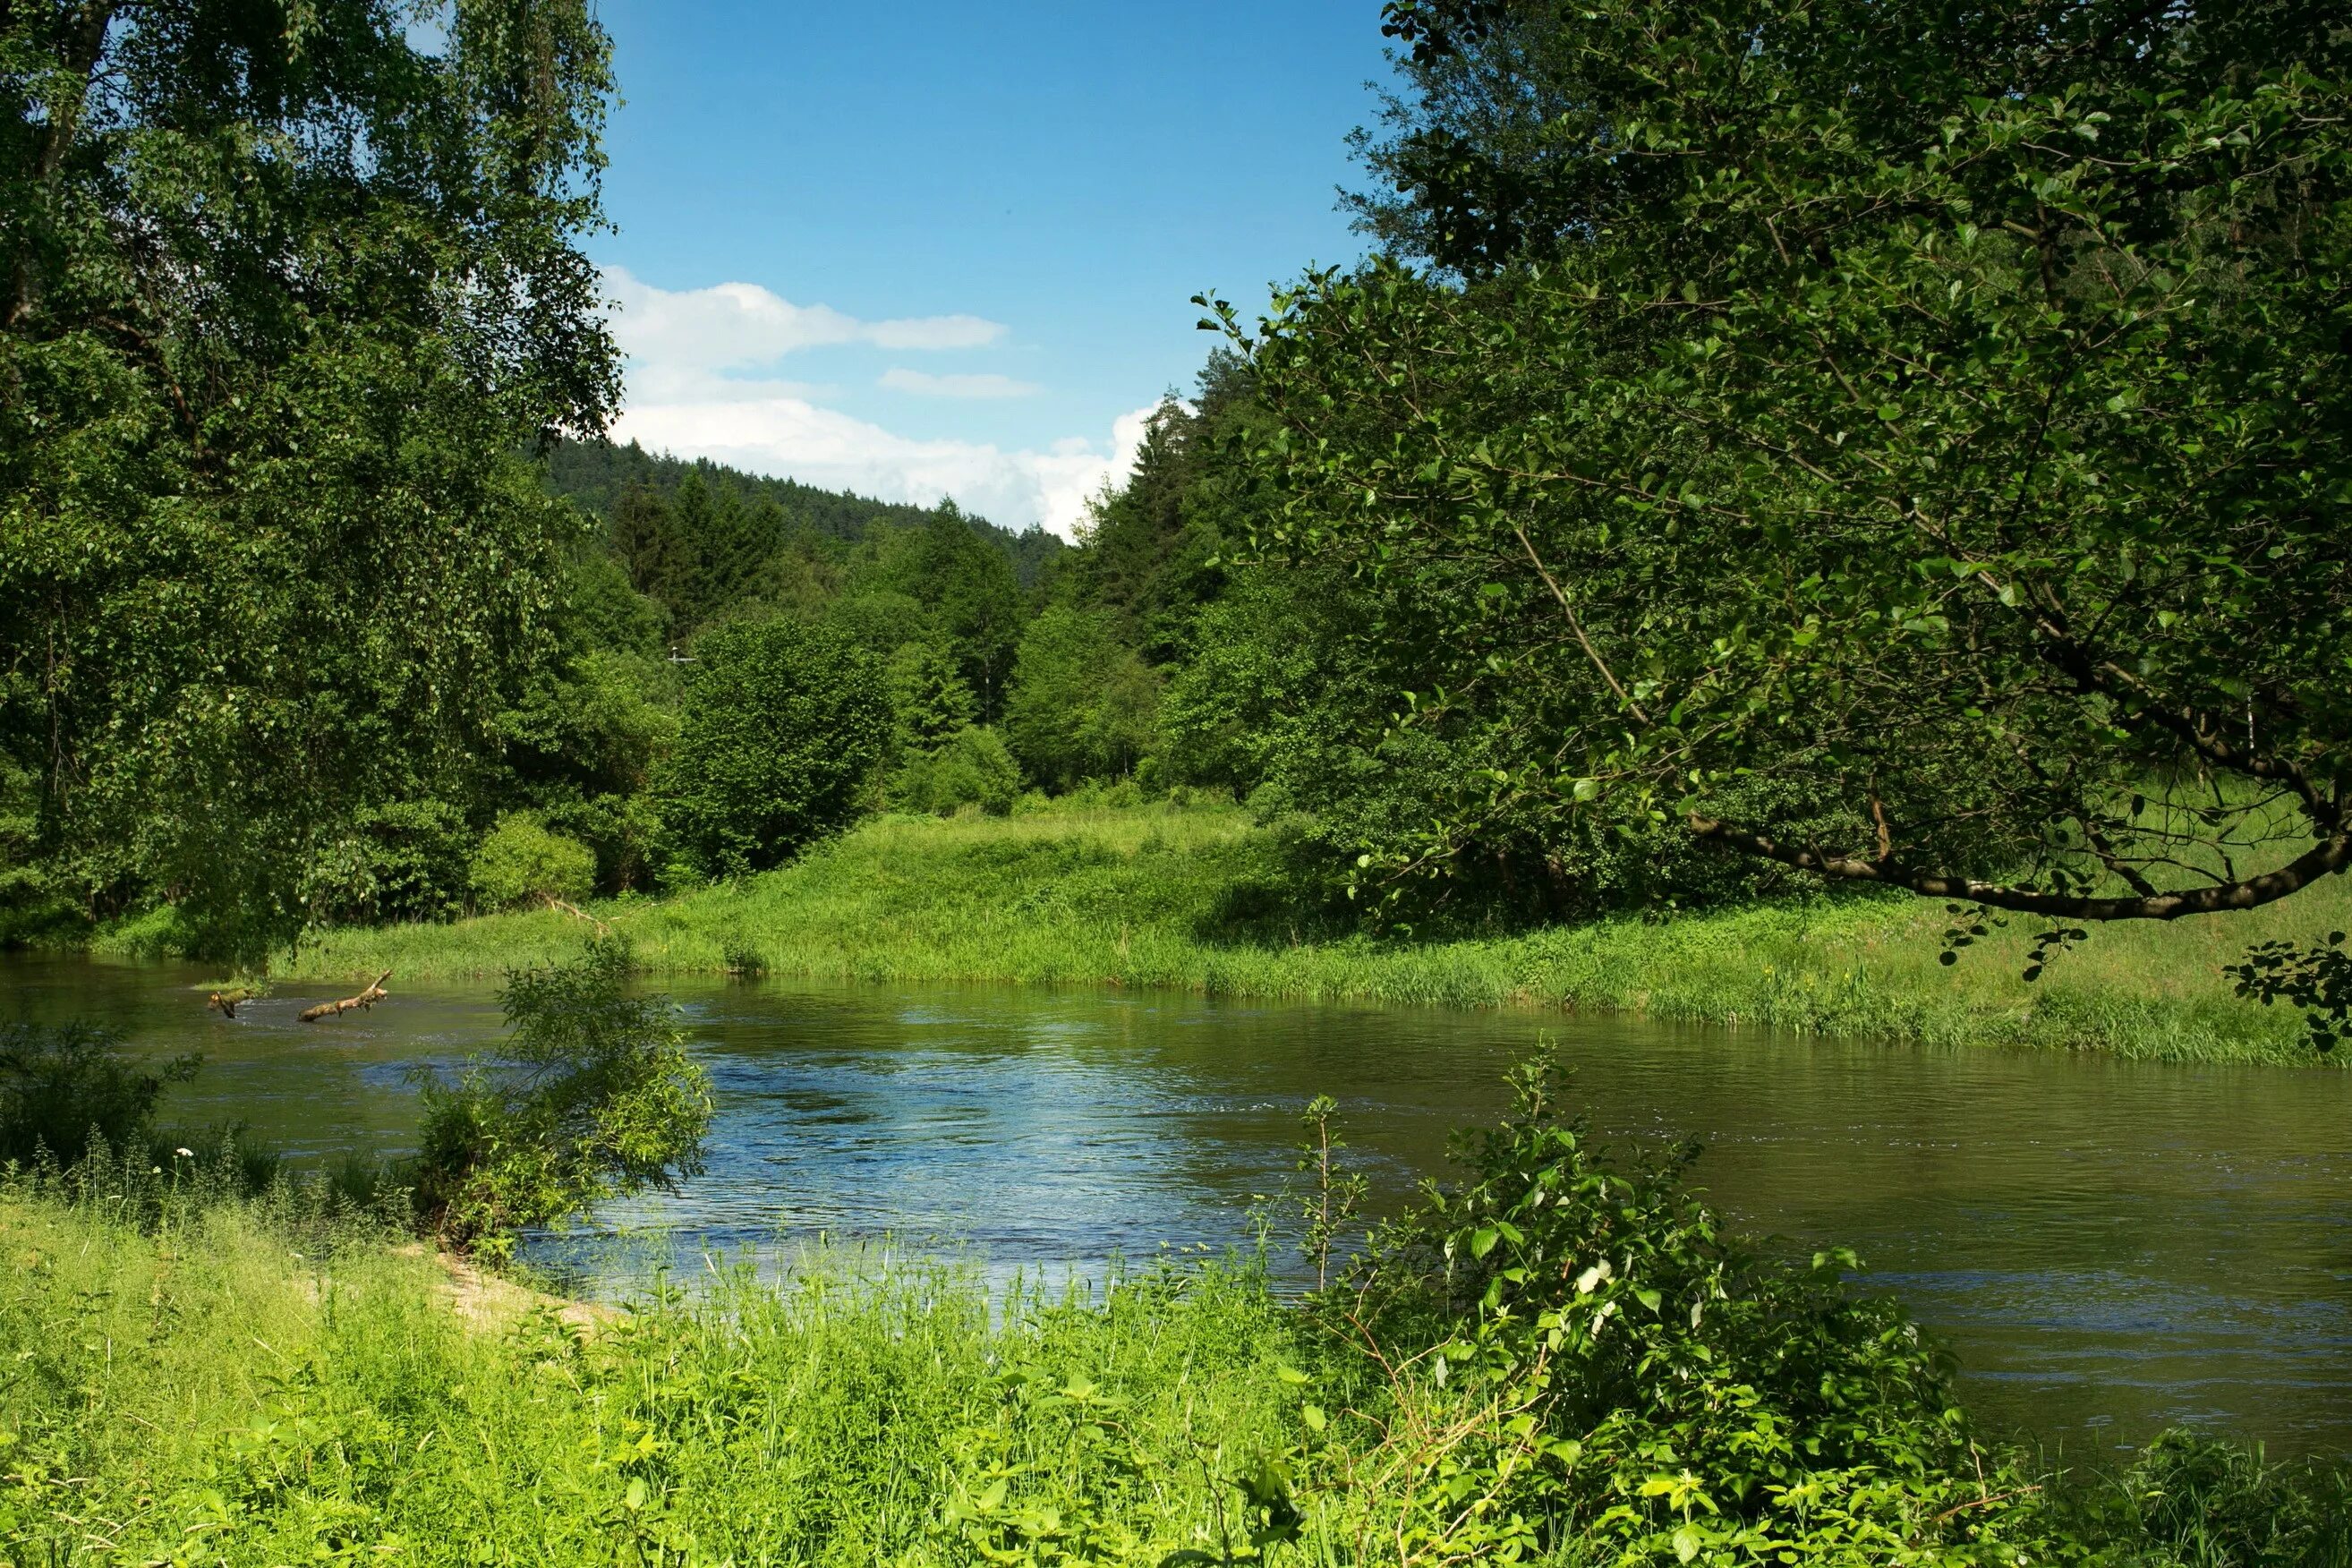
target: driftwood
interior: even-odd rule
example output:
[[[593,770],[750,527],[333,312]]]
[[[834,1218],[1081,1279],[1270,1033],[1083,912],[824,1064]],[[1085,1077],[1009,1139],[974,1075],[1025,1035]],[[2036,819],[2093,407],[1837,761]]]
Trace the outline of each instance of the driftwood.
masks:
[[[604,921],[587,912],[577,906],[549,892],[541,891],[541,897],[551,910],[563,913],[593,924],[600,936],[609,934],[610,928]]]
[[[224,1016],[234,1020],[238,1005],[264,994],[261,990],[254,987],[238,987],[225,991],[215,991],[209,994],[206,1004],[207,1009],[219,1011]]]
[[[392,971],[386,971],[362,991],[352,996],[337,1001],[320,1004],[304,1010],[298,1016],[300,1022],[310,1023],[353,1010],[364,1010],[387,995],[383,984],[392,976]]]

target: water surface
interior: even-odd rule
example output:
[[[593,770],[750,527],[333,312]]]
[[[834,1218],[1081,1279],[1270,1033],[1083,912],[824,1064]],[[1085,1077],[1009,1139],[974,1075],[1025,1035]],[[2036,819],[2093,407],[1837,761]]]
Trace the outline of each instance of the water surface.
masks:
[[[2274,1453],[2352,1448],[2352,1079],[2336,1069],[2178,1066],[2042,1053],[1929,1050],[1552,1015],[1291,1005],[1090,991],[684,982],[668,987],[688,1010],[720,1098],[708,1171],[678,1194],[599,1215],[605,1226],[660,1226],[687,1244],[736,1249],[794,1237],[896,1237],[968,1248],[992,1269],[1098,1268],[1108,1256],[1245,1240],[1251,1200],[1282,1182],[1305,1100],[1334,1093],[1385,1203],[1442,1169],[1446,1130],[1497,1110],[1500,1070],[1548,1036],[1558,1042],[1598,1129],[1624,1141],[1697,1136],[1708,1146],[1696,1177],[1733,1215],[1800,1248],[1843,1242],[1958,1350],[1969,1401],[1987,1422],[2102,1454],[2182,1421],[2268,1441]],[[453,1065],[498,1029],[489,987],[404,985],[374,1012],[303,1026],[293,1015],[329,988],[289,988],[225,1020],[203,1010],[193,970],[0,956],[0,1015],[105,1019],[155,1051],[203,1050],[208,1065],[171,1111],[188,1123],[239,1118],[262,1140],[308,1156],[401,1148],[414,1132],[410,1068]]]

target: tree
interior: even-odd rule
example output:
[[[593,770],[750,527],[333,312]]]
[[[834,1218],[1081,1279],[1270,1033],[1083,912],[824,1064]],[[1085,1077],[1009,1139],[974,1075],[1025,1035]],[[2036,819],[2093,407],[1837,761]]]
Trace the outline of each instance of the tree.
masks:
[[[950,500],[932,511],[920,535],[915,595],[929,609],[934,626],[957,647],[966,680],[979,701],[983,718],[1001,711],[1024,614],[1020,589],[1006,554],[984,540]]]
[[[677,536],[678,532],[668,499],[657,489],[639,482],[623,490],[613,503],[609,529],[612,548],[636,593],[662,605],[666,614],[674,617],[676,603],[684,596],[690,567]]]
[[[866,804],[868,784],[888,744],[893,717],[882,672],[872,658],[832,630],[781,619],[722,626],[696,642],[678,740],[655,783],[665,825],[683,852],[707,875],[732,876],[772,868],[856,819]]]
[[[2341,83],[2347,39],[2325,7],[2262,6],[2258,24],[2129,5],[2023,3],[1966,15],[1927,4],[1608,0],[1594,7],[1391,5],[1391,27],[1438,56],[1507,19],[1541,18],[1553,92],[1581,107],[1547,130],[1566,191],[1518,253],[1464,278],[1393,258],[1306,279],[1251,339],[1260,395],[1279,426],[1259,459],[1286,500],[1260,540],[1275,556],[1342,569],[1372,596],[1356,632],[1419,672],[1397,698],[1395,727],[1478,741],[1494,761],[1433,808],[1433,826],[1377,869],[1430,869],[1498,825],[1675,826],[1696,841],[1822,876],[2046,918],[2060,946],[2090,921],[2174,919],[2274,901],[2352,862],[2352,571],[2341,516],[2351,489],[2352,97]]]
[[[940,639],[907,642],[892,652],[887,668],[896,721],[896,742],[901,752],[929,752],[950,741],[975,721],[979,704],[961,671],[952,647]]]
[[[299,925],[301,872],[318,847],[373,804],[460,790],[502,696],[541,650],[571,514],[544,493],[522,453],[554,432],[600,430],[617,395],[617,362],[581,235],[600,224],[598,134],[609,86],[607,39],[581,0],[457,0],[429,41],[393,0],[34,0],[0,9],[0,67],[12,89],[0,124],[0,750],[39,774],[39,850],[93,914],[163,896],[210,928],[214,945],[249,953]]]
[[[1155,736],[1159,693],[1156,675],[1116,638],[1108,613],[1055,605],[1042,613],[1022,636],[1005,713],[1005,731],[1013,752],[1033,776],[1050,788],[1066,789],[1086,778],[1124,775],[1150,748]]]

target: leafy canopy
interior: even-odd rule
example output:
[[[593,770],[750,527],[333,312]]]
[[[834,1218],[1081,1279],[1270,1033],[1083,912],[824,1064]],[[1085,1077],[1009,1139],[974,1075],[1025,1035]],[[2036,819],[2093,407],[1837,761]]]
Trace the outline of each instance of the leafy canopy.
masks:
[[[1391,237],[1424,253],[1308,277],[1245,334],[1272,432],[1255,450],[1283,501],[1258,533],[1271,557],[1344,572],[1369,597],[1354,635],[1418,674],[1371,728],[1433,734],[1492,760],[1435,800],[1417,841],[1366,860],[1370,875],[1444,867],[1486,835],[1671,826],[1701,841],[1836,878],[2051,917],[2061,945],[2083,921],[2174,918],[2273,901],[2352,862],[2352,558],[2341,546],[2352,469],[2352,121],[2344,36],[2324,8],[2278,5],[2227,18],[2126,5],[2018,3],[1959,14],[1929,3],[1606,0],[1597,5],[1392,4],[1390,27],[1417,48],[1423,94],[1382,154],[1399,186]],[[1479,156],[1414,162],[1440,130]],[[1448,214],[1482,213],[1474,245]]]
[[[0,752],[38,776],[37,847],[75,899],[98,915],[165,897],[214,930],[214,946],[251,953],[305,919],[301,869],[363,809],[462,790],[502,695],[542,650],[569,512],[544,494],[522,453],[552,432],[599,430],[618,395],[618,363],[581,236],[599,226],[599,133],[609,84],[607,39],[581,0],[456,0],[429,37],[394,1],[30,0],[0,15]]]

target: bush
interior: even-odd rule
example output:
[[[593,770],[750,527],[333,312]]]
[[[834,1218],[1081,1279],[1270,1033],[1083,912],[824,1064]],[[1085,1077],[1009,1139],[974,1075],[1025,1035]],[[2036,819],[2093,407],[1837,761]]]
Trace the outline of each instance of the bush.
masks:
[[[503,816],[472,857],[470,878],[477,908],[487,910],[508,909],[548,897],[577,901],[593,890],[597,871],[596,856],[587,846],[547,829],[530,814],[516,813]]]
[[[991,728],[973,726],[962,730],[935,752],[918,755],[903,767],[892,781],[890,794],[893,804],[906,810],[948,816],[969,805],[996,817],[1010,815],[1020,794],[1021,772],[999,732]]]
[[[657,791],[666,826],[680,851],[706,875],[735,875],[776,866],[817,839],[846,826],[862,810],[866,785],[890,741],[892,714],[880,671],[872,658],[830,629],[781,620],[723,626],[699,639],[687,690],[683,725],[677,748],[658,775]]]
[[[1598,1159],[1580,1123],[1558,1114],[1565,1080],[1546,1059],[1515,1073],[1514,1111],[1459,1145],[1467,1179],[1435,1192],[1354,1268],[1350,1300],[1323,1304],[1339,1331],[1377,1350],[1366,1372],[1386,1384],[1401,1413],[1388,1421],[1385,1461],[1426,1480],[1406,1533],[1465,1560],[1538,1556],[1573,1546],[1582,1561],[1736,1563],[2038,1558],[2052,1521],[2032,1498],[2037,1489],[1976,1447],[1950,1391],[1948,1359],[1892,1300],[1854,1296],[1842,1282],[1857,1260],[1840,1249],[1793,1265],[1761,1257],[1725,1233],[1717,1215],[1679,1184],[1693,1149],[1624,1167]],[[1487,1496],[1482,1510],[1461,1510],[1458,1498]]]
[[[309,919],[314,925],[360,924],[451,919],[461,911],[470,833],[462,813],[446,800],[424,799],[383,803],[361,809],[325,844],[301,878],[300,893]]]
[[[713,1110],[709,1078],[686,1054],[684,1033],[667,999],[629,995],[627,951],[617,942],[600,939],[572,963],[510,973],[500,998],[510,1033],[499,1051],[472,1059],[454,1083],[423,1078],[424,1121],[414,1184],[421,1218],[446,1244],[504,1258],[519,1230],[557,1221],[594,1203],[652,1187],[666,1189],[700,1168],[701,1143]]]
[[[202,1058],[185,1055],[150,1068],[121,1052],[120,1035],[84,1025],[43,1026],[22,1023],[0,1027],[0,1163],[33,1163],[44,1152],[62,1166],[79,1163],[93,1144],[144,1151],[152,1141],[154,1110],[165,1088],[193,1078]]]

